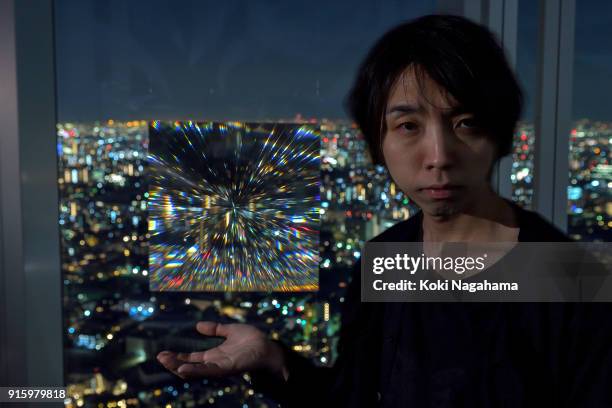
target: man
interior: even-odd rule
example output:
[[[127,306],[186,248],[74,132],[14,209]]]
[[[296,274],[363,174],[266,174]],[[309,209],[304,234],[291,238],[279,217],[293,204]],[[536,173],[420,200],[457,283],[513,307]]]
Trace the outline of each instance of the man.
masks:
[[[433,407],[612,406],[608,387],[612,385],[612,338],[606,304],[412,303],[360,303],[360,268],[357,264],[346,298],[337,361],[333,368],[319,368],[249,325],[200,322],[196,327],[202,334],[227,337],[225,342],[212,350],[188,354],[160,353],[159,361],[182,378],[231,375],[247,371],[253,372],[255,385],[290,406],[400,406]],[[494,163],[509,152],[522,101],[521,91],[499,45],[487,29],[457,16],[427,16],[396,27],[381,38],[366,57],[348,99],[348,110],[367,138],[373,158],[386,165],[395,183],[423,210],[372,239],[379,242],[472,242],[569,241],[564,235],[535,213],[529,212],[498,196],[491,188],[490,178]]]

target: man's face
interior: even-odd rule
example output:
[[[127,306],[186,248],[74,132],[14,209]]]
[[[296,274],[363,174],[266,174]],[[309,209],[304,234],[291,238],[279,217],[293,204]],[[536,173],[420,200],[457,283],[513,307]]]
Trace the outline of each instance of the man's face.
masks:
[[[495,146],[479,126],[473,114],[466,111],[428,76],[424,75],[419,87],[413,69],[408,68],[398,79],[391,90],[385,114],[386,132],[383,136],[382,151],[387,166],[394,181],[408,196],[420,206],[424,213],[433,216],[449,216],[466,210],[488,190],[488,174],[495,157]]]

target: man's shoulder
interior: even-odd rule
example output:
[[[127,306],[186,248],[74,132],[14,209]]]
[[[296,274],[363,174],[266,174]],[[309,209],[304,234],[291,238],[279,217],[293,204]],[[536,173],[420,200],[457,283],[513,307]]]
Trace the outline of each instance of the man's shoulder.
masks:
[[[536,212],[521,207],[514,203],[512,203],[517,212],[519,219],[520,230],[519,241],[528,242],[573,242],[569,237],[550,222]],[[408,219],[401,221],[390,227],[380,234],[369,240],[369,242],[417,242],[421,240],[422,222],[422,212],[418,211]]]
[[[390,227],[380,234],[369,240],[369,242],[415,242],[419,240],[422,226],[422,214],[420,210],[405,220],[401,221]]]
[[[572,240],[564,233],[538,213],[521,207],[515,204],[514,205],[518,212],[520,229],[519,236],[519,241],[526,242],[571,242]]]

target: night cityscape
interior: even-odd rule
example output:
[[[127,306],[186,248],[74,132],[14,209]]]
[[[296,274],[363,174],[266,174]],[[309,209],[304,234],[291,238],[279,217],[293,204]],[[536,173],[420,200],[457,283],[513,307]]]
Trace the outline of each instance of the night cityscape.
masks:
[[[60,207],[61,252],[63,280],[65,378],[70,398],[65,401],[67,407],[192,407],[201,405],[274,407],[277,403],[253,388],[248,374],[236,379],[184,381],[165,370],[154,357],[160,350],[193,351],[210,347],[219,340],[204,338],[194,330],[195,321],[249,322],[321,365],[333,365],[340,322],[340,311],[350,272],[364,242],[399,221],[409,217],[418,209],[389,179],[384,167],[371,165],[363,137],[352,123],[329,120],[307,120],[297,117],[286,122],[301,123],[321,133],[320,271],[318,292],[292,293],[236,292],[214,293],[149,292],[147,187],[146,183],[149,122],[144,121],[77,123],[60,123],[57,128]],[[570,136],[570,173],[568,177],[568,227],[571,238],[584,241],[608,241],[612,224],[612,165],[611,161],[612,123],[583,120],[576,122]],[[530,208],[532,196],[534,127],[524,122],[517,131],[512,166],[513,199],[522,206]]]
[[[609,397],[612,325],[607,325],[612,280],[600,273],[612,257],[612,123],[612,1],[387,0],[383,2],[345,0],[308,2],[56,0],[36,2],[0,1],[0,74],[3,100],[2,133],[0,145],[0,383],[9,400],[30,404],[49,399],[47,387],[61,392],[54,402],[69,408],[145,408],[329,406],[332,399],[337,406],[504,405],[528,401],[542,406],[596,404]],[[386,122],[399,138],[385,145],[385,157],[404,171],[419,164],[430,169],[462,162],[470,186],[491,149],[486,129],[516,126],[511,151],[492,174],[492,188],[502,196],[542,217],[516,217],[496,196],[491,205],[481,201],[448,224],[426,216],[421,227],[428,244],[465,238],[469,241],[578,241],[579,254],[554,257],[553,291],[569,302],[490,303],[474,309],[440,303],[414,309],[398,303],[370,304],[367,295],[354,301],[351,283],[368,240],[421,211],[392,179],[385,166],[373,163],[364,134]],[[530,259],[496,249],[494,273],[462,275],[483,281],[483,293],[494,278],[511,281]],[[462,180],[439,180],[418,192],[433,200],[460,196]],[[452,135],[465,127],[466,140],[454,140],[448,152],[432,136]],[[382,237],[387,242],[418,230],[407,222]],[[200,353],[223,343],[222,333],[231,339],[221,349],[190,356],[159,352]],[[406,101],[391,104],[399,90],[401,69]],[[451,300],[487,300],[467,293]],[[253,326],[198,325],[202,321]],[[436,206],[442,218],[452,207]],[[538,249],[534,260],[549,262]],[[386,117],[401,114],[393,127]],[[386,289],[402,292],[402,282]],[[537,286],[526,285],[530,292],[541,294]]]

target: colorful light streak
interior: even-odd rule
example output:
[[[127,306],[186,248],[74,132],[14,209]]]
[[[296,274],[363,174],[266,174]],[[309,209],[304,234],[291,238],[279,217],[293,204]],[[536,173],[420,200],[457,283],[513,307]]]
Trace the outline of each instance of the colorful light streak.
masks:
[[[320,136],[317,131],[303,125],[273,124],[170,122],[155,121],[150,126],[149,165],[149,265],[151,291],[309,291],[318,290],[320,189]]]

